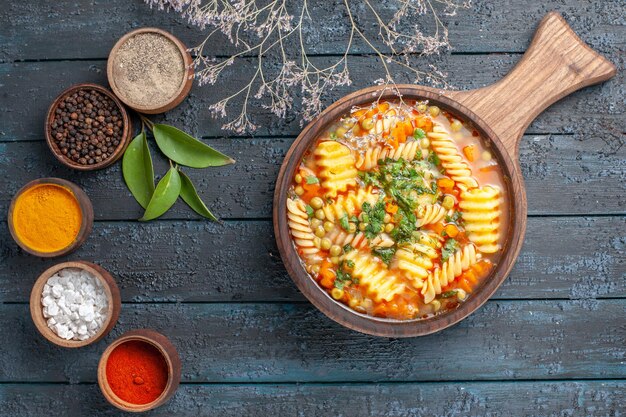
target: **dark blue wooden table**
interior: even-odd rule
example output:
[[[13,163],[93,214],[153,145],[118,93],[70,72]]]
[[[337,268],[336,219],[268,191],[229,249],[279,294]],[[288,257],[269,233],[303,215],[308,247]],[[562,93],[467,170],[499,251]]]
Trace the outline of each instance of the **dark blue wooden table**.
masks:
[[[270,215],[274,181],[283,156],[300,129],[297,116],[281,122],[259,108],[252,113],[262,127],[255,137],[228,137],[208,115],[207,106],[225,93],[225,85],[197,88],[182,105],[158,119],[192,131],[209,144],[238,159],[234,166],[191,173],[202,195],[225,222],[219,225],[198,219],[179,203],[163,218],[145,225],[134,221],[142,212],[124,186],[119,164],[101,172],[79,173],[62,167],[51,155],[43,141],[43,121],[48,104],[64,88],[79,81],[106,84],[106,58],[117,37],[140,26],[157,26],[170,31],[192,46],[203,36],[174,15],[152,10],[138,0],[4,2],[0,9],[0,212],[5,216],[11,196],[28,180],[53,175],[78,182],[92,199],[96,217],[93,233],[81,249],[64,259],[87,259],[101,264],[117,278],[124,302],[119,322],[107,339],[80,350],[64,350],[47,343],[36,331],[28,313],[28,295],[38,273],[62,259],[42,260],[23,253],[11,239],[4,221],[0,233],[0,416],[100,416],[121,414],[105,402],[95,382],[97,362],[107,343],[127,330],[148,326],[168,335],[179,349],[183,363],[183,383],[172,401],[150,415],[173,416],[339,415],[343,416],[464,415],[618,416],[626,414],[626,176],[624,59],[626,48],[625,3],[621,0],[474,1],[474,8],[450,19],[450,36],[454,51],[438,60],[454,85],[469,89],[492,83],[503,76],[521,57],[539,20],[548,10],[559,10],[584,40],[618,66],[618,75],[609,82],[577,92],[551,107],[530,126],[521,144],[522,167],[528,191],[529,217],[525,245],[511,276],[487,304],[461,324],[429,337],[397,340],[370,337],[347,330],[326,318],[305,300],[285,272],[275,246]],[[326,104],[348,92],[371,84],[376,57],[356,54],[352,59],[354,86],[333,91]],[[312,48],[321,58],[338,53],[333,38]],[[235,84],[252,69],[242,63],[229,69]],[[330,24],[334,8],[330,3],[318,6],[324,26]],[[344,41],[346,33],[339,28],[328,35]],[[165,172],[165,161],[158,160],[157,172]],[[221,54],[218,44],[210,53]]]

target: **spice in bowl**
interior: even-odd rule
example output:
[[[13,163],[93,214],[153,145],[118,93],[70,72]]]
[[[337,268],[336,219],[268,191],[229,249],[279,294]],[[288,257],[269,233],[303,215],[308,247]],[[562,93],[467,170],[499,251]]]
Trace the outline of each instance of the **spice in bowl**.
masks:
[[[76,268],[66,268],[57,272],[48,279],[43,288],[41,300],[43,315],[47,322],[48,327],[59,337],[66,340],[86,340],[95,336],[104,324],[108,316],[108,300],[103,284],[99,278],[87,271]]]
[[[192,80],[191,58],[184,45],[175,37],[169,33],[155,28],[142,28],[127,34],[118,41],[110,53],[107,68],[109,83],[116,96],[127,105],[143,113],[160,113],[168,110],[179,104],[190,91]]]
[[[113,393],[120,399],[128,403],[139,405],[149,404],[157,400],[166,388],[169,376],[167,363],[163,355],[156,347],[149,343],[141,340],[128,340],[115,347],[108,357],[106,364],[106,380]]]
[[[67,187],[57,184],[44,182],[33,186],[28,186],[16,196],[9,220],[16,239],[25,247],[41,253],[54,253],[67,248],[74,243],[78,236],[83,222],[83,214],[79,203],[74,193]]]
[[[71,91],[60,100],[53,112],[53,118],[50,122],[50,135],[57,149],[62,155],[75,163],[83,166],[100,164],[112,157],[115,151],[124,141],[124,119],[120,109],[113,99],[95,89],[75,89]]]

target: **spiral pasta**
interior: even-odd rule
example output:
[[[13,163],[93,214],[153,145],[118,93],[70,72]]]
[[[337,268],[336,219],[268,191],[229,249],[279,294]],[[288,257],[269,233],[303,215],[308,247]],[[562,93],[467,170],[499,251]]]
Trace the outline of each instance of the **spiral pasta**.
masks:
[[[360,249],[367,247],[389,247],[394,245],[394,242],[387,233],[383,233],[378,235],[370,241],[367,238],[363,232],[350,233],[345,231],[340,227],[336,227],[325,236],[334,244],[341,246],[349,245],[353,248]]]
[[[367,202],[373,204],[380,198],[380,194],[374,193],[371,187],[366,189],[360,188],[356,190],[351,190],[346,195],[342,194],[337,197],[334,202],[323,207],[324,214],[326,219],[333,222],[337,222],[343,217],[347,215],[349,217],[356,215],[361,209],[364,202]]]
[[[418,243],[414,243],[400,248],[396,251],[391,267],[396,268],[406,273],[411,279],[415,288],[421,288],[423,285],[423,280],[428,277],[430,270],[434,267],[433,259],[437,258],[438,254],[434,247],[426,244]]]
[[[432,132],[426,134],[431,141],[431,145],[434,151],[440,159],[442,167],[444,168],[447,175],[456,182],[459,188],[465,189],[478,187],[478,182],[472,176],[472,172],[469,166],[463,160],[454,142],[450,137],[447,131],[439,125],[435,125]]]
[[[418,227],[439,222],[450,212],[438,204],[429,204],[431,205],[420,206],[417,211],[417,215],[418,219],[417,224]]]
[[[418,141],[413,140],[409,140],[398,145],[397,149],[387,146],[378,145],[378,146],[368,148],[364,154],[360,154],[355,167],[360,170],[370,170],[378,166],[378,161],[382,159],[390,158],[398,161],[401,158],[405,160],[414,160],[418,154],[418,150],[421,153]]]
[[[424,301],[427,305],[434,299],[436,295],[441,294],[442,288],[446,286],[477,262],[480,257],[477,253],[473,244],[469,244],[458,250],[440,267],[438,265],[428,276],[427,280],[422,288],[421,292],[424,297]]]
[[[496,252],[500,249],[499,240],[499,235],[501,211],[501,200],[499,187],[491,186],[486,186],[478,188],[464,191],[461,192],[459,206],[462,210],[462,217],[465,223],[465,228],[469,238],[477,247],[482,252],[487,254]]]
[[[287,199],[287,212],[288,224],[294,243],[299,249],[301,254],[309,263],[317,263],[322,260],[319,255],[320,249],[315,246],[314,241],[315,236],[311,228],[305,208],[305,203],[299,199],[295,200]]]
[[[345,191],[350,187],[356,186],[356,180],[358,173],[355,167],[355,159],[348,147],[336,141],[323,141],[319,143],[314,152],[320,171],[319,175],[322,180],[322,185],[327,192],[327,196],[334,197],[341,191]]]
[[[359,251],[353,250],[344,255],[344,261],[349,261],[354,264],[351,274],[353,277],[359,280],[359,284],[375,302],[390,301],[397,295],[405,292],[405,285],[398,277],[387,269],[384,263],[377,258],[363,251]]]

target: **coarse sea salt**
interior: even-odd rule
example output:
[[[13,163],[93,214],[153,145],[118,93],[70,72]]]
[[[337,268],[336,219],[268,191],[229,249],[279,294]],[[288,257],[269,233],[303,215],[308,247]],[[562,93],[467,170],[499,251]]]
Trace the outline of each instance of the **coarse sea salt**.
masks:
[[[108,301],[104,287],[100,279],[87,271],[76,268],[65,268],[52,275],[47,281],[43,288],[41,301],[43,308],[43,315],[47,320],[48,327],[61,338],[68,340],[85,340],[94,336],[102,326],[107,317]]]

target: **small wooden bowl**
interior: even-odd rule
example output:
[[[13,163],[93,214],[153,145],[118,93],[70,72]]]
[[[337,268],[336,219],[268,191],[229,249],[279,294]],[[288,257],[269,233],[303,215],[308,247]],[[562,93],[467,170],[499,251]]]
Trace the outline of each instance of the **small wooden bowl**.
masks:
[[[34,323],[39,332],[49,341],[59,346],[69,348],[77,348],[89,345],[101,339],[110,332],[117,322],[121,308],[121,298],[119,290],[115,281],[108,271],[101,267],[90,262],[80,260],[60,263],[49,268],[41,274],[33,286],[30,297],[30,312]],[[98,278],[102,282],[108,301],[108,305],[107,318],[97,333],[92,337],[83,341],[77,340],[67,340],[58,336],[47,326],[47,322],[43,315],[43,308],[41,302],[43,288],[49,278],[57,272],[66,268],[76,268],[87,271]]]
[[[132,132],[131,120],[125,108],[118,98],[107,89],[97,84],[81,83],[70,87],[62,92],[52,103],[48,111],[45,123],[45,136],[47,144],[55,157],[63,164],[71,168],[82,171],[88,171],[101,169],[109,166],[116,162],[123,154],[129,143]],[[106,159],[98,163],[91,165],[82,165],[68,158],[62,153],[52,135],[51,130],[51,125],[54,119],[55,111],[62,100],[67,96],[79,90],[94,90],[112,99],[118,108],[123,120],[123,130],[120,143],[112,154]]]
[[[181,363],[179,355],[175,347],[167,337],[151,329],[138,329],[125,333],[109,345],[103,353],[99,362],[98,369],[98,383],[103,395],[110,404],[124,411],[131,412],[144,412],[161,406],[171,398],[179,386],[181,377]],[[106,367],[108,359],[113,350],[120,345],[129,341],[140,341],[148,343],[158,349],[167,363],[168,371],[168,381],[162,393],[157,399],[150,403],[138,405],[127,402],[119,398],[113,391],[109,385],[106,374]]]
[[[192,64],[193,60],[185,45],[176,37],[167,31],[152,27],[147,27],[134,30],[126,34],[119,39],[113,47],[109,55],[107,65],[107,77],[112,90],[127,106],[141,113],[150,114],[156,114],[163,113],[172,109],[177,106],[186,98],[190,91],[192,86],[194,72]],[[181,54],[186,71],[184,80],[179,87],[177,94],[173,96],[171,100],[157,107],[149,106],[141,106],[131,102],[124,96],[124,91],[117,86],[113,66],[114,59],[120,48],[129,38],[142,33],[153,33],[161,35],[167,38],[177,46]]]
[[[84,191],[77,185],[69,181],[59,178],[41,178],[29,182],[18,191],[10,203],[8,215],[8,225],[11,235],[17,244],[26,252],[39,257],[50,258],[65,255],[75,250],[83,244],[91,232],[93,226],[94,214],[92,203]],[[30,248],[19,239],[13,225],[13,212],[18,197],[27,190],[33,187],[43,184],[53,184],[61,186],[71,191],[77,200],[82,213],[82,220],[80,229],[74,241],[67,247],[54,252],[43,252]]]

